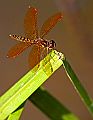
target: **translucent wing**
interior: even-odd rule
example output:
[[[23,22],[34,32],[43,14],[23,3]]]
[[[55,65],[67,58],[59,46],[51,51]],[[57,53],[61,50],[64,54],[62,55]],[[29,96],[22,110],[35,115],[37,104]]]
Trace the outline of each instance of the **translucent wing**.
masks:
[[[40,33],[40,38],[43,38],[55,25],[61,18],[62,20],[62,16],[63,17],[61,13],[58,13],[54,15],[47,19],[43,25],[42,26]]]
[[[45,48],[43,49],[41,54],[42,58],[44,58],[43,62],[42,63],[43,68],[44,72],[48,75],[52,73],[50,72],[53,72],[53,69],[50,61],[51,57],[51,54],[49,57],[49,54],[46,58],[46,56],[49,52],[49,49]]]
[[[43,47],[45,48],[42,48],[41,55],[41,59],[43,59],[47,56],[48,52],[49,52],[47,47]]]
[[[7,57],[12,58],[14,58],[24,51],[24,50],[30,46],[30,44],[25,43],[21,42],[19,43],[18,43],[14,46],[8,51]]]
[[[37,24],[37,9],[33,8],[34,7],[29,7],[29,8],[25,16],[24,22],[24,26],[26,37],[30,39],[34,39],[38,38]]]
[[[35,68],[35,64],[36,66],[40,61],[40,57],[41,51],[40,46],[38,46],[34,45],[29,55],[29,60],[28,58],[29,61],[29,63],[31,70],[34,66]],[[39,65],[38,66],[39,68]],[[37,67],[37,69],[38,69],[38,68]]]

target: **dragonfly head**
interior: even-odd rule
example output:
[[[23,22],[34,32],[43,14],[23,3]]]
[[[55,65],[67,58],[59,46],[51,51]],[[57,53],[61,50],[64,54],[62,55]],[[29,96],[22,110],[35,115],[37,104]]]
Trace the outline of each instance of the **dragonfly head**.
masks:
[[[50,40],[49,42],[49,46],[47,46],[51,49],[56,47],[56,44],[54,40]]]

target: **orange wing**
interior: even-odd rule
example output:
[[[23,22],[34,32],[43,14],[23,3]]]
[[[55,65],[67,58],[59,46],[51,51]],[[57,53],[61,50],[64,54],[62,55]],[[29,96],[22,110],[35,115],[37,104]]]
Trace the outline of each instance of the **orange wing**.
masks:
[[[29,55],[29,59],[28,59],[31,70],[34,66],[35,68],[35,64],[36,65],[40,62],[40,58],[41,52],[40,46],[34,45],[32,48],[32,49]],[[38,66],[39,68],[39,65]]]
[[[52,50],[48,51],[47,48],[45,48],[42,50],[42,54],[41,52],[43,59],[44,57],[42,64],[44,72],[48,75],[52,73],[53,72],[53,68],[50,61],[51,57],[51,54],[50,56],[48,55],[46,59],[46,55]]]
[[[26,14],[24,21],[24,26],[26,37],[32,40],[33,39],[34,39],[38,38],[38,34],[37,25],[37,9],[33,8],[34,7],[29,7],[29,8]]]
[[[12,58],[14,58],[24,51],[24,50],[30,46],[30,44],[25,43],[21,42],[19,43],[18,43],[14,46],[8,51],[7,57]]]
[[[61,13],[58,13],[54,15],[47,19],[43,25],[42,26],[40,33],[40,38],[43,38],[55,25],[61,18],[62,20],[62,16],[63,17]]]

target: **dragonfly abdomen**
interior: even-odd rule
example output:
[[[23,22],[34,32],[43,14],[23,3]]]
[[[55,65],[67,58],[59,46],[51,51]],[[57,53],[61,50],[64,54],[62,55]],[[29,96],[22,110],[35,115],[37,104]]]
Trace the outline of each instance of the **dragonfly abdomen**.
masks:
[[[21,42],[30,42],[32,41],[28,38],[17,35],[12,34],[14,35],[9,35],[11,38]]]

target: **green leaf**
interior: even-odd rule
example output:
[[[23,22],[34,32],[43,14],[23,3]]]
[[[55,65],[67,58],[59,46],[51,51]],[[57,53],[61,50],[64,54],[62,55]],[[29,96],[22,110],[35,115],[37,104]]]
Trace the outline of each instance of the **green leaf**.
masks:
[[[65,107],[52,96],[51,97],[51,93],[50,95],[44,88],[39,88],[33,95],[29,97],[29,100],[37,107],[45,114],[50,118],[48,119],[55,120],[79,120],[78,118]]]
[[[93,115],[93,101],[89,96],[87,92],[83,86],[80,82],[80,81],[72,69],[70,65],[66,59],[63,60],[63,65],[67,74],[67,75],[72,83],[75,89],[80,96],[83,101],[87,107],[90,113]]]
[[[19,119],[21,115],[23,110],[24,110],[24,106],[25,102],[19,106],[13,113],[11,113],[7,119],[8,120],[19,120]]]
[[[44,58],[45,59],[40,62],[41,65],[37,71],[36,73],[35,71],[37,66],[36,66],[30,71],[25,75],[11,88],[2,96],[1,95],[0,102],[0,120],[2,120],[8,117],[8,115],[15,111],[32,93],[46,81],[50,76],[51,74],[52,76],[53,72],[57,70],[63,63],[61,59],[59,59],[59,53],[62,57],[62,53],[57,52],[57,51],[54,50]],[[48,72],[51,68],[50,69],[50,64],[51,62],[52,70],[54,71]],[[45,61],[46,59],[47,61],[45,65],[46,66],[42,66],[42,65]],[[47,59],[48,57],[49,59],[49,60]]]
[[[29,98],[30,101],[38,108],[48,117],[50,118],[48,119],[57,120],[80,120],[72,113],[63,105],[50,94],[42,87],[41,87],[37,89]],[[19,120],[20,117],[23,110],[24,104],[22,104],[17,110],[10,114],[7,120]]]
[[[7,118],[8,116],[8,120],[12,120],[16,118],[16,120],[18,120],[23,110],[23,106],[19,107],[31,94],[47,80],[45,79],[48,79],[50,75],[52,75],[55,70],[56,70],[63,64],[67,74],[74,86],[83,101],[87,106],[87,107],[92,114],[93,116],[93,102],[84,88],[80,82],[72,69],[70,65],[65,58],[63,54],[54,50],[49,54],[48,54],[46,58],[45,58],[40,62],[40,66],[38,70],[36,68],[38,67],[35,67],[25,75],[11,88],[0,98],[0,120],[3,120]],[[29,98],[34,104],[50,118],[54,120],[58,119],[56,120],[77,120],[79,119],[62,105],[53,97],[46,91],[43,89],[38,89],[33,96]]]

